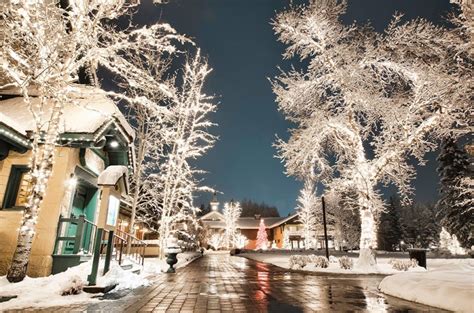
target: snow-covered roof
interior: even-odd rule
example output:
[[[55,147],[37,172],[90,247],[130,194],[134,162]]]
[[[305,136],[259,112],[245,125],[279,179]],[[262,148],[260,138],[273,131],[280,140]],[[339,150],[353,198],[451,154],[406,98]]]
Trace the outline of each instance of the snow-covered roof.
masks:
[[[113,165],[109,166],[99,175],[98,180],[98,185],[101,186],[113,186],[117,184],[117,183],[121,177],[125,176],[125,181],[127,181],[128,170],[126,166],[120,165]]]
[[[224,229],[226,226],[225,222],[221,220],[205,220],[207,221],[203,221],[203,225],[204,224],[212,228]]]
[[[201,217],[200,219],[203,220],[224,220],[224,218],[223,214],[217,211],[211,211]]]
[[[134,131],[125,119],[123,115],[112,100],[107,97],[104,91],[98,88],[82,85],[76,85],[71,88],[70,96],[73,100],[69,103],[65,104],[60,124],[60,133],[70,133],[89,134],[94,133],[99,130],[101,126],[105,125],[114,121],[118,121],[120,125],[129,137],[134,138]],[[27,104],[23,101],[23,97],[20,96],[0,101],[0,120],[12,128],[17,129],[23,133],[35,130],[35,122]],[[48,117],[52,107],[52,103],[47,103],[45,109],[45,119]],[[4,90],[0,93],[14,95],[18,93],[14,90],[10,92]],[[36,97],[31,97],[32,104],[38,104],[40,100]]]
[[[260,219],[263,219],[265,225],[267,229],[271,229],[276,227],[294,218],[299,214],[295,213],[291,215],[286,217],[264,217],[260,218],[250,217],[243,217],[239,218],[238,223],[238,228],[243,229],[259,229]]]
[[[18,123],[18,121],[16,121],[8,116],[0,112],[0,123],[1,123],[9,127],[18,133],[24,136],[26,136],[27,135],[26,130],[22,124]]]

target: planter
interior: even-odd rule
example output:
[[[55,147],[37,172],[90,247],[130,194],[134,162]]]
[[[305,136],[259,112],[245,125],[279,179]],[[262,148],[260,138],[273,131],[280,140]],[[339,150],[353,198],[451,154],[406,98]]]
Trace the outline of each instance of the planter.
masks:
[[[167,257],[166,261],[169,266],[170,266],[167,271],[167,273],[175,273],[176,271],[173,266],[177,263],[177,252],[173,252],[171,253],[167,253],[166,255]]]

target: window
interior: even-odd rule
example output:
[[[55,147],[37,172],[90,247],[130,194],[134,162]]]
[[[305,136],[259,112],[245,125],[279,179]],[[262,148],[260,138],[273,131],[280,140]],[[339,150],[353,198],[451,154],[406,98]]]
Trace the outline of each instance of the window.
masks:
[[[7,185],[3,202],[3,208],[13,208],[24,207],[26,206],[31,189],[31,177],[29,173],[29,168],[24,165],[12,165]]]

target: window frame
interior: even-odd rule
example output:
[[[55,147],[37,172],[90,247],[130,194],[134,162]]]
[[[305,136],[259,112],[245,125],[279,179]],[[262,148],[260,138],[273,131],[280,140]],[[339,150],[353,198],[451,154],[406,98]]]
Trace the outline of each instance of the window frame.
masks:
[[[9,177],[7,183],[2,205],[2,210],[23,210],[26,206],[15,206],[15,204],[18,194],[21,182],[21,179],[24,174],[30,171],[30,168],[26,165],[12,165],[10,171]]]

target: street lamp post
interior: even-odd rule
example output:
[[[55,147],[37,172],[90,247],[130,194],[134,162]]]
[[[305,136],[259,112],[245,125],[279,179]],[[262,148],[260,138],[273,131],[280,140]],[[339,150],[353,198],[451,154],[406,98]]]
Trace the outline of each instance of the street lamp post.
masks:
[[[326,217],[326,213],[324,196],[321,197],[322,202],[323,220],[324,231],[325,247],[326,257],[329,259],[328,239],[327,232]]]

